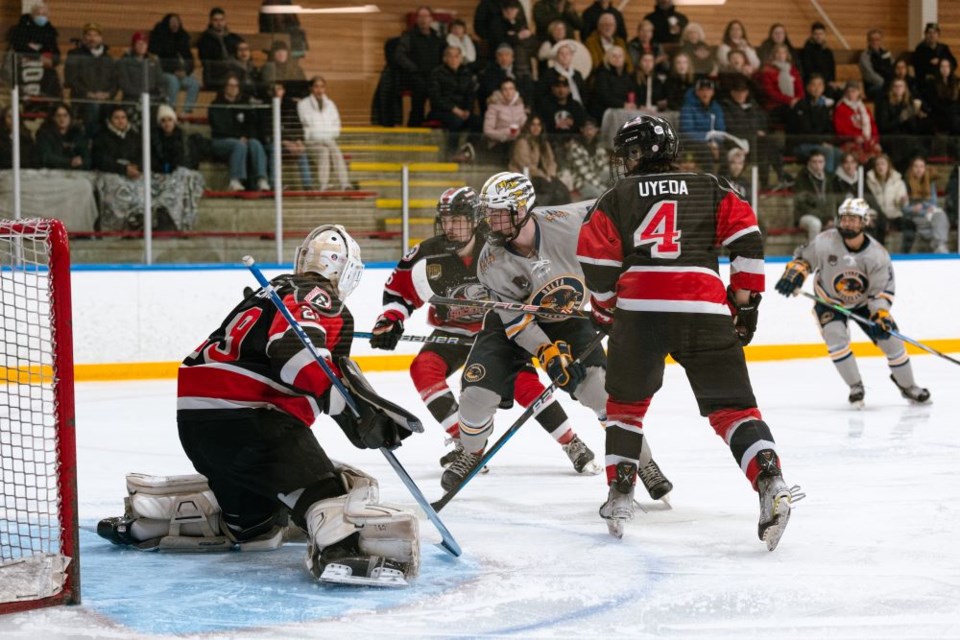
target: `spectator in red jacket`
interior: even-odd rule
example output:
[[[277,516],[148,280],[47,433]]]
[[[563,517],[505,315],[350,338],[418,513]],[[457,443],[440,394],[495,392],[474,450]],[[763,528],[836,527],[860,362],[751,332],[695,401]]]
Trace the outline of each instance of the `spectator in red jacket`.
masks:
[[[793,61],[790,47],[782,43],[774,46],[770,55],[757,75],[757,83],[760,87],[764,98],[762,106],[770,114],[771,122],[784,123],[792,107],[800,100],[804,98],[804,89],[800,73]]]
[[[881,152],[878,129],[875,119],[862,100],[862,91],[860,82],[851,80],[846,83],[843,97],[837,104],[834,110],[834,128],[844,150],[856,154],[859,162],[864,163]]]

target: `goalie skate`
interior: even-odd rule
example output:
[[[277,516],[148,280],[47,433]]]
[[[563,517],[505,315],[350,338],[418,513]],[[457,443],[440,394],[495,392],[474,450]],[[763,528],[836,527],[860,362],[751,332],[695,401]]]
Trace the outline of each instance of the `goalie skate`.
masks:
[[[595,460],[595,455],[583,441],[578,436],[574,436],[570,442],[562,446],[563,451],[566,453],[573,465],[576,472],[581,474],[596,475],[603,470]]]
[[[369,557],[350,557],[340,558],[325,565],[319,579],[322,583],[352,586],[367,586],[385,588],[400,588],[405,587],[409,584],[404,576],[404,572],[401,566],[382,557],[373,556]]]

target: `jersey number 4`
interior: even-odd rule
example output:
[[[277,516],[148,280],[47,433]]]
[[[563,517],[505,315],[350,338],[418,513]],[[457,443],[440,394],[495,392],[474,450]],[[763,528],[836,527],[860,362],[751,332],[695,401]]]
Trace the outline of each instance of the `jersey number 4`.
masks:
[[[641,222],[634,234],[633,241],[635,247],[650,245],[651,256],[655,258],[664,258],[671,259],[679,257],[681,253],[680,238],[681,232],[677,227],[677,200],[666,200],[657,203],[650,209]]]

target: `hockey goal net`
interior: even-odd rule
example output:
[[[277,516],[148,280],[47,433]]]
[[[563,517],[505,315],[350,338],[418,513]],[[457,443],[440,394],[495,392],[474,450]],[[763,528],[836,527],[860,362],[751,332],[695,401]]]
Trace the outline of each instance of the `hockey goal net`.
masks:
[[[0,221],[0,439],[0,614],[54,604],[80,602],[79,576],[73,374],[69,252],[66,230],[60,221],[43,219]]]

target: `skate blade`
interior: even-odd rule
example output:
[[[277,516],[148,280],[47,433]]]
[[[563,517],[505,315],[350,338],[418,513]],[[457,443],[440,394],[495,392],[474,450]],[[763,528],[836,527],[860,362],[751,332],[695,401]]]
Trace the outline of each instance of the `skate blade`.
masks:
[[[350,566],[334,563],[326,565],[319,579],[321,583],[351,586],[367,586],[385,588],[400,588],[407,587],[408,583],[401,571],[384,567],[375,568],[369,576],[363,576],[353,575]]]
[[[863,410],[865,406],[865,405],[864,401],[860,400],[860,401],[851,402],[850,405],[852,409],[859,410]]]
[[[606,520],[607,525],[609,534],[613,536],[618,539],[622,539],[624,531],[624,520]]]
[[[579,473],[582,475],[597,475],[601,473],[604,469],[594,460],[589,461]]]
[[[790,494],[782,494],[776,497],[774,510],[776,514],[772,523],[764,529],[761,535],[761,540],[766,544],[768,551],[772,551],[776,549],[789,521],[792,509],[791,508]]]

